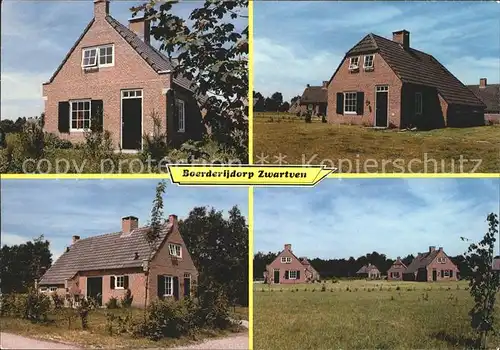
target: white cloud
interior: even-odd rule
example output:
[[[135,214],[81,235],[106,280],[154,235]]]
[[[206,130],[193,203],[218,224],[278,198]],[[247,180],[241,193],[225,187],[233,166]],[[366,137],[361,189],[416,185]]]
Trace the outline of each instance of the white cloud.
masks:
[[[1,234],[1,241],[2,245],[12,246],[13,245],[17,245],[25,243],[31,239],[17,234],[7,233],[2,231]]]

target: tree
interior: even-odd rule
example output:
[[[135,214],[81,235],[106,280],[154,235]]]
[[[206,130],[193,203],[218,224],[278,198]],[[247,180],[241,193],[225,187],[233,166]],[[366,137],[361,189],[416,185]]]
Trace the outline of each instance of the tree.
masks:
[[[172,13],[172,7],[180,1],[176,0],[162,1],[151,0],[131,9],[134,15],[143,10],[146,17],[152,21],[151,34],[161,43],[160,50],[165,52],[170,59],[175,52],[176,56],[173,72],[174,78],[181,75],[193,81],[196,93],[200,95],[212,94],[204,106],[206,110],[204,121],[211,129],[211,138],[219,143],[220,147],[231,149],[242,160],[248,160],[248,112],[243,103],[248,97],[248,25],[238,31],[233,23],[238,17],[247,18],[248,0],[225,1],[221,0],[208,0],[199,8],[194,9],[189,15],[190,27],[184,19]]]
[[[487,349],[487,341],[489,333],[494,332],[494,312],[496,296],[500,286],[500,272],[493,270],[492,264],[494,256],[494,249],[499,222],[496,214],[491,213],[486,217],[489,224],[489,230],[480,242],[471,244],[464,256],[466,262],[472,272],[469,283],[471,296],[474,300],[474,305],[469,314],[471,318],[471,327],[477,332],[478,338],[478,345],[482,349]],[[463,237],[462,240],[467,240]]]
[[[248,228],[245,217],[242,216],[240,210],[235,206],[229,212],[229,218],[225,219],[222,211],[217,211],[213,208],[209,209],[205,207],[195,207],[186,219],[178,223],[188,250],[199,273],[198,289],[200,294],[210,291],[221,291],[235,304],[248,305]]]
[[[151,211],[150,227],[144,235],[149,247],[149,252],[146,263],[145,269],[146,275],[145,292],[144,311],[147,307],[149,279],[149,275],[150,263],[153,257],[154,252],[156,251],[160,242],[160,234],[165,222],[163,210],[164,206],[163,197],[166,187],[166,182],[163,180],[157,184],[156,193]],[[146,317],[146,310],[144,316]]]
[[[254,101],[254,105],[253,108],[255,112],[261,112],[265,111],[265,99],[263,95],[261,93],[257,92],[254,91],[253,97]]]
[[[0,269],[1,287],[3,293],[26,293],[30,287],[34,287],[34,282],[39,279],[52,264],[52,255],[49,249],[50,242],[45,240],[43,234],[37,238],[22,244],[9,246],[4,245],[0,252]]]
[[[281,113],[282,112],[287,112],[290,108],[290,104],[286,101],[284,102],[283,102],[279,109]]]
[[[279,109],[283,102],[283,98],[282,93],[278,92],[276,92],[272,94],[271,98],[275,103],[276,108]]]
[[[296,95],[298,96],[292,97],[291,101],[290,101],[292,105],[297,101],[300,100],[301,96],[300,96]]]

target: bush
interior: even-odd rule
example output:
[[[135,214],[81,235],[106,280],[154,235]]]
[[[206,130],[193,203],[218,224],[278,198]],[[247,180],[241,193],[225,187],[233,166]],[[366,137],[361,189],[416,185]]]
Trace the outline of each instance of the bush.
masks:
[[[110,165],[114,168],[116,166],[118,159],[114,151],[113,142],[111,137],[111,133],[107,130],[102,131],[102,128],[99,122],[99,118],[94,117],[91,122],[91,130],[85,130],[84,135],[85,141],[80,147],[82,148],[86,157],[89,161],[89,167],[86,171],[93,173],[107,171],[101,167],[105,164]]]
[[[12,294],[2,295],[0,314],[3,316],[9,316],[31,320],[33,322],[38,322],[45,321],[51,306],[50,300],[48,296],[33,289],[30,289],[27,294]]]
[[[118,301],[119,300],[115,297],[111,297],[105,304],[106,308],[109,309],[115,309],[119,308]]]
[[[305,122],[307,123],[311,123],[312,121],[312,117],[311,112],[307,112],[305,116]]]
[[[61,309],[64,305],[64,298],[56,293],[54,293],[51,295],[55,310],[56,309]]]
[[[167,136],[166,132],[162,128],[162,122],[157,112],[154,111],[151,116],[153,123],[153,134],[149,135],[147,134],[143,135],[143,150],[141,154],[144,159],[148,159],[149,158],[157,162],[161,161],[168,153]]]
[[[130,289],[127,289],[124,296],[122,297],[121,302],[121,306],[125,308],[129,308],[132,304],[133,300],[133,296],[131,293]]]
[[[73,148],[73,144],[68,140],[65,140],[52,133],[45,132],[44,137],[45,147],[49,148],[60,149],[69,149]]]
[[[327,123],[327,120],[325,115],[322,115],[321,117],[322,123]]]

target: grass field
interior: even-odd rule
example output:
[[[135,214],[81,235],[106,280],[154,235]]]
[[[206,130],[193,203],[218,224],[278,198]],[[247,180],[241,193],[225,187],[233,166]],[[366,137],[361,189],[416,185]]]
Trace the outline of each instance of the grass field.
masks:
[[[271,164],[275,164],[280,154],[284,164],[321,164],[338,167],[343,173],[356,172],[365,173],[388,172],[402,173],[417,172],[437,173],[446,172],[485,172],[489,173],[500,172],[500,125],[469,128],[447,128],[429,131],[376,130],[360,126],[338,125],[323,123],[318,119],[308,124],[301,118],[285,113],[256,113],[254,117],[254,162],[258,164],[262,156],[268,156],[267,161]],[[460,167],[461,156],[463,160]]]
[[[471,330],[468,312],[473,304],[466,282],[434,283],[371,281],[350,281],[336,283],[326,282],[324,292],[321,284],[268,286],[257,283],[254,288],[254,349],[261,349],[407,349],[445,349],[470,348],[473,344],[474,335]],[[489,345],[496,347],[500,342],[500,336],[491,336]],[[496,312],[497,321],[500,317],[500,308],[497,303]]]

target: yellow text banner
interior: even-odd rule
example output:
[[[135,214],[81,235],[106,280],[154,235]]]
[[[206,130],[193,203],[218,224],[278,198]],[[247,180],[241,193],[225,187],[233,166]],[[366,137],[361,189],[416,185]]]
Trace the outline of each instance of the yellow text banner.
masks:
[[[281,166],[277,167],[269,166],[256,166],[250,165],[232,166],[218,165],[208,166],[172,165],[169,168],[172,182],[181,185],[241,185],[264,186],[313,186],[335,170],[317,166],[310,166],[306,167],[298,166]]]

